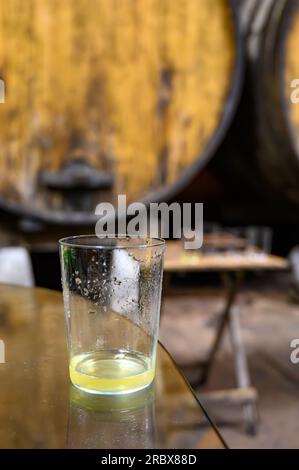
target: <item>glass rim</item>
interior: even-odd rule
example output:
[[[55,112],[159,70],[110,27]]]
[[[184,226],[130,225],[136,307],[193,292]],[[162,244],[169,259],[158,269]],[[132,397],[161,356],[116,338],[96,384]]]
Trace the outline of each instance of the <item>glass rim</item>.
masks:
[[[105,235],[85,234],[83,235],[76,235],[72,236],[64,237],[58,240],[59,245],[65,247],[79,248],[86,249],[104,249],[110,250],[121,249],[125,250],[136,249],[143,249],[157,247],[165,247],[165,240],[161,238],[157,237],[143,237],[136,235],[115,235],[117,234]],[[108,246],[100,243],[100,240],[123,240],[121,239],[130,240],[140,240],[140,243],[133,245],[128,244],[112,245]],[[94,239],[98,239],[99,243],[94,245],[81,243],[79,242],[87,238]]]

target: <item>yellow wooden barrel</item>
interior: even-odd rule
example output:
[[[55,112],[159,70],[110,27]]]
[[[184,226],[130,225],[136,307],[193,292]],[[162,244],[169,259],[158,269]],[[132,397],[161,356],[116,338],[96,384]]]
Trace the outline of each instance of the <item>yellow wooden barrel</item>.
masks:
[[[80,223],[92,220],[95,205],[103,200],[113,202],[118,194],[127,194],[128,201],[162,199],[186,183],[191,174],[198,171],[215,150],[228,125],[236,103],[240,80],[240,49],[232,0],[7,0],[0,4],[0,78],[5,82],[5,103],[0,104],[0,199],[3,206],[15,212],[57,223]]]

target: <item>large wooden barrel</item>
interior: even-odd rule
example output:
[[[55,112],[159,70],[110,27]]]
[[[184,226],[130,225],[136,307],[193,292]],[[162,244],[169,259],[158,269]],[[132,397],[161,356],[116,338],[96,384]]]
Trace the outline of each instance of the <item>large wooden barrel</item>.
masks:
[[[129,200],[161,200],[172,196],[185,185],[194,173],[199,171],[215,151],[227,129],[237,102],[241,79],[241,50],[233,0],[52,0],[8,0],[0,5],[0,77],[5,83],[5,103],[0,105],[0,202],[3,207],[18,214],[58,224],[90,223],[94,220],[94,207],[101,201],[114,201],[118,194],[126,194]]]
[[[242,26],[246,39],[248,56],[252,67],[252,93],[256,119],[257,141],[256,149],[252,158],[256,158],[267,187],[273,191],[273,196],[295,205],[299,205],[299,103],[292,102],[291,97],[299,96],[299,84],[293,81],[299,78],[299,0],[241,0],[240,5],[240,15]]]

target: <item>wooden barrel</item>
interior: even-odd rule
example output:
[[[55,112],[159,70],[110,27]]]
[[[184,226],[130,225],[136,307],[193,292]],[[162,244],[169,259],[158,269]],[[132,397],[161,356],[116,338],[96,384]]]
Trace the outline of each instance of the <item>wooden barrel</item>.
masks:
[[[299,79],[297,83],[293,81],[299,78],[299,0],[244,0],[240,5],[240,15],[243,31],[246,39],[248,56],[252,67],[252,93],[257,129],[257,142],[256,151],[252,158],[256,157],[260,170],[264,177],[266,185],[280,199],[295,205],[299,205],[299,104],[292,101],[297,95],[299,99]]]
[[[126,194],[128,201],[141,200],[153,201],[171,197],[188,182],[194,173],[199,171],[215,151],[227,129],[237,102],[241,79],[241,50],[233,0],[223,0],[82,0],[8,0],[0,6],[0,78],[5,82],[5,103],[0,105],[0,202],[3,207],[18,214],[57,224],[82,224],[94,221],[94,207],[101,201],[115,201],[117,194]]]

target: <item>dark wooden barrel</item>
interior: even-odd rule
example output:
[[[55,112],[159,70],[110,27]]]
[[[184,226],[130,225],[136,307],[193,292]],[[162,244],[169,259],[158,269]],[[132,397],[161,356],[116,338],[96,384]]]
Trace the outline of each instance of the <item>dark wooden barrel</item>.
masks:
[[[299,97],[299,79],[296,86],[298,91],[297,93],[294,80],[299,78],[299,0],[244,0],[239,2],[240,12],[240,19],[247,46],[247,51],[252,73],[252,93],[257,129],[257,144],[253,158],[257,159],[259,168],[264,177],[266,186],[279,198],[295,205],[299,205],[299,103],[295,104],[291,99],[292,92]]]
[[[128,201],[141,200],[154,201],[173,197],[213,155],[229,125],[238,99],[242,73],[242,54],[233,0],[94,0],[8,0],[0,5],[0,77],[5,83],[5,103],[0,105],[0,203],[3,208],[21,216],[56,224],[87,224],[95,221],[94,208],[101,201],[115,201],[117,194],[126,194]]]

